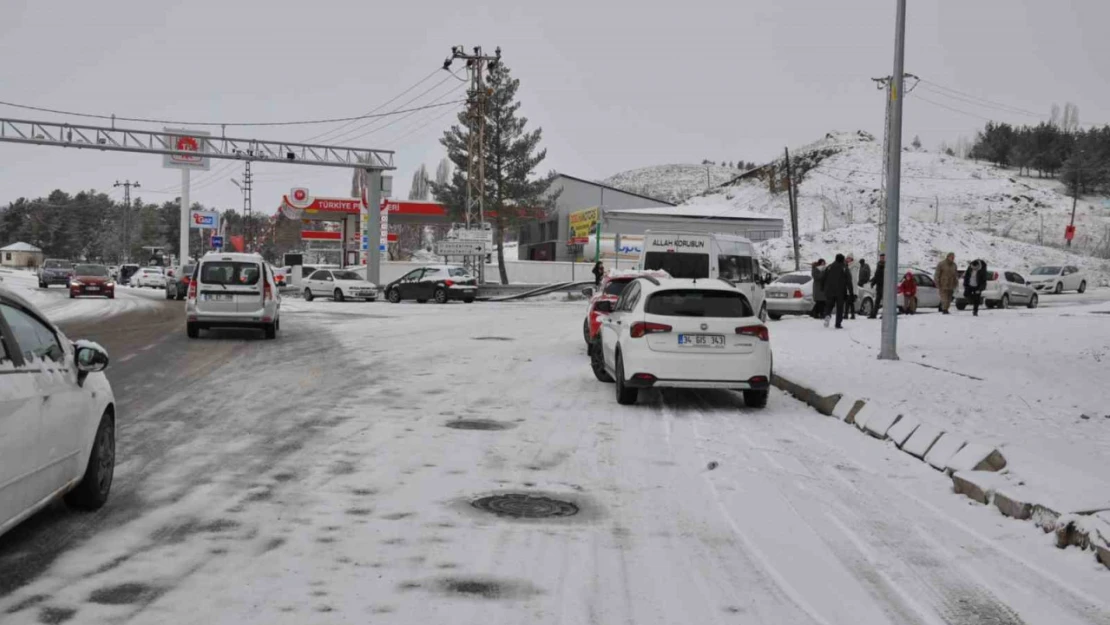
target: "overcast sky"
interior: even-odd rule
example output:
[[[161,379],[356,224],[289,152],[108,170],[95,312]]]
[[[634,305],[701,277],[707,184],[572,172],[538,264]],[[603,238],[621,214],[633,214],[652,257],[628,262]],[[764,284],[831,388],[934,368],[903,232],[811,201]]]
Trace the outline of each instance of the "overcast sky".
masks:
[[[185,2],[138,0],[2,0],[0,14],[0,100],[73,111],[193,121],[237,122],[293,120],[361,115],[396,96],[441,66],[452,45],[501,47],[506,62],[521,81],[520,96],[531,127],[542,126],[549,157],[541,167],[588,178],[603,178],[628,168],[711,159],[764,161],[833,130],[865,129],[881,137],[884,102],[869,78],[891,73],[895,0],[819,0],[640,2],[443,2],[192,0]],[[1105,0],[947,0],[910,0],[905,69],[931,81],[909,96],[905,117],[906,141],[919,134],[927,147],[976,131],[986,117],[1034,124],[1039,118],[981,105],[983,99],[1046,115],[1053,102],[1077,102],[1083,122],[1110,121],[1110,46],[1105,35],[1110,6]],[[115,180],[140,180],[143,200],[160,203],[179,195],[180,173],[162,168],[160,157],[0,144],[0,202],[45,195],[55,188],[109,190]],[[396,150],[395,196],[405,196],[415,166],[425,162],[432,171],[444,152],[437,141],[455,115],[434,108],[392,123],[353,124],[329,135],[336,144]],[[348,171],[266,164],[256,166],[255,209],[272,213],[288,188],[307,185],[315,196],[346,196],[350,188]],[[229,179],[241,175],[241,166],[216,163],[213,174],[194,175],[192,200],[228,209],[241,206],[241,196]],[[298,141],[334,129],[335,125],[260,129],[228,128],[227,135]],[[444,79],[449,80],[410,105],[457,99],[462,85],[441,72],[383,110],[391,109]],[[53,115],[0,106],[0,116],[25,119],[59,119]]]

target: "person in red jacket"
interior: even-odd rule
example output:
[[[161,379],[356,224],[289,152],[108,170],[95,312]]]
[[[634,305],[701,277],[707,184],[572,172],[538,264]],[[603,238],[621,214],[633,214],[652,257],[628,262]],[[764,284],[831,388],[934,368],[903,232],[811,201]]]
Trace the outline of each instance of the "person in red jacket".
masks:
[[[913,272],[907,272],[898,287],[898,293],[903,295],[903,310],[908,314],[915,314],[917,306],[917,286]]]

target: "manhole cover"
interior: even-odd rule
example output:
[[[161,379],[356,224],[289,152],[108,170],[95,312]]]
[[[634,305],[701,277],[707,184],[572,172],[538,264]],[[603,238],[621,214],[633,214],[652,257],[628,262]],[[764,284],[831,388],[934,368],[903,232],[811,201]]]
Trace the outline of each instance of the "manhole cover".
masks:
[[[473,340],[484,341],[513,341],[514,339],[509,337],[493,336],[484,336],[480,337],[473,337],[472,341]]]
[[[463,430],[505,430],[516,426],[515,425],[492,420],[480,419],[458,419],[445,423],[445,427]]]
[[[484,497],[471,502],[475,508],[502,516],[517,518],[545,518],[573,516],[579,512],[578,506],[570,502],[562,501],[543,496],[511,493]]]

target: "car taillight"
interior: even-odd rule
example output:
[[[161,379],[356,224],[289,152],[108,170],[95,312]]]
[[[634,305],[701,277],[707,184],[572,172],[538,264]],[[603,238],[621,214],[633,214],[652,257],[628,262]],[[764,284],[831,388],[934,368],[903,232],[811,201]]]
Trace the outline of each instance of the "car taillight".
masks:
[[[997,281],[999,276],[998,272],[992,272],[991,276],[991,280]]]
[[[272,290],[270,285],[268,282],[264,282],[263,289],[263,301],[266,301],[272,299]]]
[[[453,281],[449,279],[443,281],[445,286],[450,287],[454,285],[455,284],[454,281]]]
[[[793,296],[793,298],[803,298],[804,296],[803,292],[800,290],[795,290]]]
[[[737,327],[735,331],[737,335],[742,335],[756,337],[763,341],[769,341],[769,331],[767,327],[762,325],[753,325],[749,326]]]
[[[632,338],[640,338],[647,334],[658,333],[666,333],[672,331],[672,327],[668,325],[650,322],[636,322],[631,327],[630,334]]]
[[[188,299],[197,299],[197,281],[190,281],[187,295]]]
[[[766,385],[768,384],[768,378],[765,376],[754,376],[749,379],[749,384],[755,387]]]

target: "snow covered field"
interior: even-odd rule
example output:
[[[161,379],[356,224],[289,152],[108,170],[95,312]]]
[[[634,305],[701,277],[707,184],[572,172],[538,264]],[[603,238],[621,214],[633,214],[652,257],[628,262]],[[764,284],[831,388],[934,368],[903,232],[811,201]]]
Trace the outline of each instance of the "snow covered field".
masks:
[[[70,299],[66,287],[58,285],[43,290],[38,287],[36,276],[33,272],[0,270],[1,286],[12,290],[32,303],[54,323],[85,318],[109,316],[144,308],[151,308],[156,300],[165,298],[164,290],[134,289],[127,287],[117,287],[115,299],[96,297],[82,297]]]
[[[913,459],[775,392],[766,411],[747,409],[738,395],[725,392],[647,392],[637,406],[617,406],[611,386],[593,380],[580,338],[583,304],[555,302],[466,305],[306,302],[289,299],[283,310],[283,335],[275,342],[216,336],[160,348],[203,354],[230,342],[231,349],[192,386],[176,385],[123,420],[148,424],[124,434],[124,443],[158,450],[149,463],[130,462],[122,449],[120,474],[138,485],[127,497],[139,510],[58,557],[43,574],[0,601],[4,624],[33,623],[60,614],[77,623],[556,623],[1001,624],[1110,623],[1107,572],[1088,557],[1052,548],[1050,538],[951,493],[949,479]],[[577,505],[577,515],[522,520],[477,510],[472,500],[506,492],[547,497]],[[787,334],[806,336],[805,320],[772,325],[777,367],[805,366]],[[467,421],[499,429],[453,429]],[[969,321],[956,317],[960,333],[973,332]],[[866,341],[854,329],[835,338]]]

